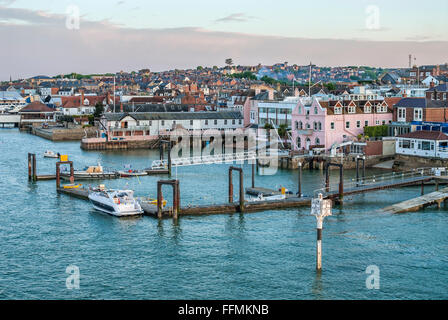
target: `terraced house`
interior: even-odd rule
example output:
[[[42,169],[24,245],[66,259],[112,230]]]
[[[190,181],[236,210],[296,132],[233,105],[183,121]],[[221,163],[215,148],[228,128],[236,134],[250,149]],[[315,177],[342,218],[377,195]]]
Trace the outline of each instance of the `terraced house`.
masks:
[[[392,120],[394,99],[376,100],[343,101],[339,100],[321,101],[315,98],[301,98],[292,113],[293,128],[292,133],[293,144],[295,150],[310,150],[314,148],[325,148],[326,151],[333,146],[348,141],[353,141],[357,139],[357,136],[364,133],[364,127],[369,126],[376,126],[389,124]]]

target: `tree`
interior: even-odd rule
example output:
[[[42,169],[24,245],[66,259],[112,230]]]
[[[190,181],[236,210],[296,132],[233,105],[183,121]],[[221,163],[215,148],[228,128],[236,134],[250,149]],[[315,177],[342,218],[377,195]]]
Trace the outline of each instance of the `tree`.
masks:
[[[103,113],[104,111],[104,107],[102,103],[103,102],[99,102],[97,103],[96,103],[95,107],[94,116],[95,118],[99,118]]]
[[[334,83],[328,83],[324,85],[326,86],[325,87],[330,91],[336,90],[336,87]]]
[[[278,135],[283,138],[286,137],[287,133],[287,125],[285,124],[280,124],[278,128]]]
[[[265,123],[264,128],[266,130],[270,130],[274,128],[272,124],[269,123]]]
[[[198,71],[203,70],[203,67],[202,66],[198,66],[197,69]]]
[[[225,60],[225,65],[226,63],[229,67],[233,65],[233,59],[231,58],[229,58]]]

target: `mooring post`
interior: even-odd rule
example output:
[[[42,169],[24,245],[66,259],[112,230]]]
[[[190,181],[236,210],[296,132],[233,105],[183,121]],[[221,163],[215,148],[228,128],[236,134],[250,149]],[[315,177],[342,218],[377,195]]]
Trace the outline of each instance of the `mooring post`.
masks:
[[[164,158],[164,145],[162,141],[160,141],[159,148],[159,157],[162,162]]]
[[[356,185],[358,188],[359,184],[359,159],[360,161],[359,154],[356,159]]]
[[[169,140],[168,145],[168,172],[169,176],[171,176],[172,168],[171,151],[171,143]]]
[[[439,183],[437,179],[435,181],[436,187],[436,191],[439,191]]]
[[[244,212],[244,192],[243,175],[243,171],[241,168],[239,171],[240,176],[239,183],[239,192],[240,212]]]
[[[255,188],[255,163],[252,163],[252,188]]]
[[[70,166],[70,183],[73,184],[75,180],[74,177],[74,169],[73,162],[71,161],[69,162]]]
[[[421,194],[423,197],[424,193],[424,180],[422,180],[421,185]]]
[[[56,185],[57,191],[60,187],[60,162],[57,162],[56,165]]]
[[[28,179],[31,180],[32,178],[31,159],[31,153],[28,153]]]
[[[302,162],[299,162],[299,166],[298,179],[298,197],[301,198],[302,196]]]
[[[162,217],[163,200],[162,189],[162,183],[159,181],[158,180],[157,187],[157,215],[160,220]]]
[[[229,170],[229,184],[228,193],[229,203],[233,203],[233,189],[232,172],[232,167],[230,167]]]
[[[362,158],[363,167],[362,171],[363,169],[362,176],[362,182],[364,185],[365,177],[365,168],[366,170],[365,163],[366,158],[364,155]]]
[[[180,184],[179,180],[176,180],[176,187],[177,191],[176,189],[177,205],[177,213],[176,218],[177,220],[177,216],[180,212],[181,201],[180,200]]]
[[[32,154],[32,169],[33,177],[33,181],[37,181],[36,163],[36,155],[34,154]]]
[[[328,192],[329,192],[330,188],[330,184],[329,169],[329,163],[327,163],[325,171],[326,176],[325,179],[325,191]]]
[[[176,220],[178,219],[178,184],[176,179],[172,185],[173,191],[173,219]]]
[[[339,191],[339,199],[342,203],[344,191],[343,180],[343,166],[341,163],[340,168],[340,174]]]

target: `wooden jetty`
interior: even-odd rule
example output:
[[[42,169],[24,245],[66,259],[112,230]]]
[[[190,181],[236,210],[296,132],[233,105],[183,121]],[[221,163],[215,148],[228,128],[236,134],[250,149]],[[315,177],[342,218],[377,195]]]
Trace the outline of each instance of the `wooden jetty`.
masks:
[[[265,197],[277,195],[281,195],[281,192],[267,188],[259,187],[252,187],[250,188],[246,188],[246,194],[254,196],[262,195]]]
[[[386,213],[391,213],[395,214],[409,212],[415,212],[429,206],[436,205],[440,208],[442,203],[448,199],[448,188],[444,188],[443,190],[437,191],[412,199],[387,207],[383,209]]]

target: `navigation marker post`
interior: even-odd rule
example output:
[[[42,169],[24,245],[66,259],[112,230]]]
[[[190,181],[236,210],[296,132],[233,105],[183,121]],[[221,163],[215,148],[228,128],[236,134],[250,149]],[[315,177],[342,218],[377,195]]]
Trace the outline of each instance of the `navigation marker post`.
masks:
[[[323,199],[322,193],[319,193],[318,198],[312,199],[311,208],[311,215],[315,216],[317,220],[317,248],[316,267],[317,271],[321,271],[322,267],[322,235],[323,221],[326,216],[330,216],[333,214],[331,213],[332,201],[329,199]]]

